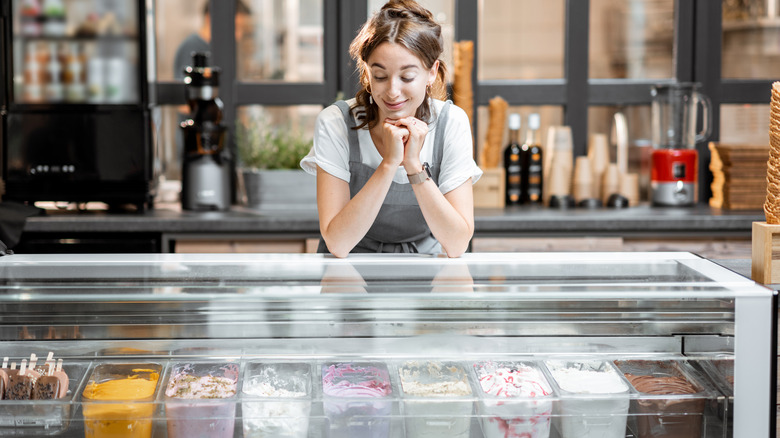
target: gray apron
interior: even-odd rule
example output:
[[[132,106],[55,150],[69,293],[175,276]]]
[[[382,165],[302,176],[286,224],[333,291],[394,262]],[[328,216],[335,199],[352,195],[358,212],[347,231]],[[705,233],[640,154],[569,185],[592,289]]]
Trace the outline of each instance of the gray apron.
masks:
[[[351,253],[417,253],[438,254],[443,253],[440,243],[434,238],[424,218],[416,198],[411,184],[392,183],[375,221],[362,240],[352,249]],[[335,103],[342,111],[347,128],[350,153],[349,161],[350,175],[350,198],[354,197],[372,176],[376,169],[362,163],[362,159],[357,130],[352,129],[357,125],[348,105],[344,100]],[[451,102],[447,100],[436,120],[436,134],[434,139],[433,162],[429,163],[432,179],[438,186],[443,150],[444,131]],[[324,240],[320,239],[318,253],[328,253]]]

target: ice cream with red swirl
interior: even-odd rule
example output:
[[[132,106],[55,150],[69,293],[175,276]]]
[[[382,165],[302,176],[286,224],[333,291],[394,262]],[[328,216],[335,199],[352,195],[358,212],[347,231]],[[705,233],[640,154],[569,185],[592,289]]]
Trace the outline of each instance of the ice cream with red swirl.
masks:
[[[675,361],[631,360],[615,362],[632,386],[645,397],[639,398],[636,403],[638,415],[636,417],[638,437],[663,437],[667,438],[701,436],[702,421],[705,404],[705,398],[694,396],[702,391],[681,371],[684,365]]]
[[[473,395],[466,371],[459,363],[439,361],[407,361],[400,367],[399,374],[404,401],[406,433],[408,437],[442,438],[469,437],[470,433],[471,416],[473,407]]]
[[[238,364],[221,364],[199,363],[197,364],[178,364],[173,366],[166,387],[166,409],[168,438],[199,437],[232,437],[234,432],[235,414],[235,400],[227,400],[235,397],[238,378]]]
[[[321,371],[325,413],[330,422],[331,436],[339,436],[360,438],[367,437],[387,437],[389,433],[389,416],[393,407],[389,396],[393,393],[386,364],[365,362],[366,363],[343,363],[323,364]]]
[[[532,364],[519,362],[482,362],[474,365],[476,375],[483,393],[478,406],[483,432],[486,438],[547,438],[550,433],[550,417],[552,412],[551,387],[539,369]]]

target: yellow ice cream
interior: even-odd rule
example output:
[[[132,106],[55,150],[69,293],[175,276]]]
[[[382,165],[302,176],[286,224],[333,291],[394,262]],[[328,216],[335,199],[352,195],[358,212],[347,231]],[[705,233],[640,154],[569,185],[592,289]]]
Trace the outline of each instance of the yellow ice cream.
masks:
[[[147,438],[151,436],[152,418],[155,404],[149,403],[89,403],[90,400],[109,401],[128,401],[148,399],[153,395],[160,375],[152,370],[145,370],[139,369],[132,371],[149,375],[143,377],[132,375],[126,378],[106,381],[102,383],[89,382],[83,393],[84,402],[85,432],[86,438],[111,438],[115,437],[132,438]]]

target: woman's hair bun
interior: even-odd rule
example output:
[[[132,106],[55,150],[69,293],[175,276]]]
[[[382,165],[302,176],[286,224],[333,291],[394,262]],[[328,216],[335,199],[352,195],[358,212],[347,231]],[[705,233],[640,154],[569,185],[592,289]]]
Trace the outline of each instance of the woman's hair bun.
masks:
[[[415,18],[426,21],[432,21],[433,19],[431,12],[424,8],[415,1],[413,0],[391,0],[382,7],[381,11],[385,12],[390,18],[398,18],[413,19]]]

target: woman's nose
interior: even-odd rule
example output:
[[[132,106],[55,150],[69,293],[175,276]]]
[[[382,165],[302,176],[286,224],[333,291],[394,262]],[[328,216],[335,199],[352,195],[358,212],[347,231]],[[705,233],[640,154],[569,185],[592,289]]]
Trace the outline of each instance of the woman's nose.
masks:
[[[400,95],[401,81],[398,79],[391,79],[390,82],[388,89],[388,96],[391,97],[395,97],[399,95]]]

